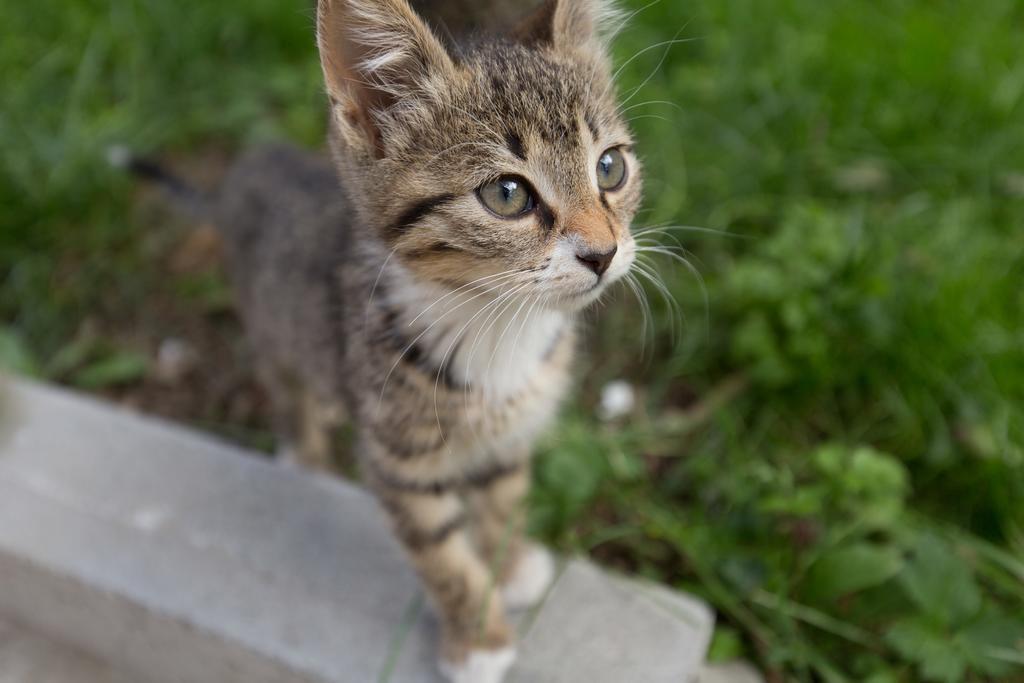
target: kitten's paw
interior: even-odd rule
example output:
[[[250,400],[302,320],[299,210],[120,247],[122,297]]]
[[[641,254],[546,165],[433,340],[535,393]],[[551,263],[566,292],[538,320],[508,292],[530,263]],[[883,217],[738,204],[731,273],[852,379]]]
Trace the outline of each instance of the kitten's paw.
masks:
[[[495,650],[472,650],[464,662],[455,664],[442,660],[439,665],[441,672],[449,683],[501,683],[507,671],[515,660],[515,650],[512,646]]]
[[[533,605],[541,599],[554,578],[555,570],[554,559],[546,549],[538,545],[531,544],[523,552],[517,564],[501,590],[505,606],[510,609],[522,609]]]

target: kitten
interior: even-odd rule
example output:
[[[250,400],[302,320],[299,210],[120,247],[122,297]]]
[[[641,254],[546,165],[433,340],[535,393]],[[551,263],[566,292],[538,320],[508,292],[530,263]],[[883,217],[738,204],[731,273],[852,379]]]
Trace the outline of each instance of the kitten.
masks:
[[[224,182],[217,209],[241,312],[259,361],[259,371],[279,411],[282,429],[292,427],[300,460],[325,467],[329,456],[328,429],[346,412],[358,428],[358,446],[365,479],[386,510],[440,617],[442,670],[452,682],[499,682],[513,658],[513,638],[504,611],[538,601],[553,575],[552,558],[523,536],[531,445],[551,421],[569,384],[577,314],[628,272],[636,253],[629,227],[641,197],[641,171],[630,133],[616,105],[603,27],[611,14],[602,0],[548,0],[517,26],[473,40],[438,36],[404,0],[319,0],[317,38],[328,99],[332,164],[287,148],[264,149],[240,161]]]

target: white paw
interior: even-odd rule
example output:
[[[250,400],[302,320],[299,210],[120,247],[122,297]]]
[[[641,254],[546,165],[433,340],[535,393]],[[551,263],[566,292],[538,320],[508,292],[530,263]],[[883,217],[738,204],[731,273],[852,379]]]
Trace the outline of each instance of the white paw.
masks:
[[[554,560],[549,552],[541,546],[530,545],[522,554],[510,577],[502,588],[502,594],[505,606],[510,609],[522,609],[536,604],[542,597],[554,578],[555,570]]]
[[[507,671],[515,659],[515,650],[511,646],[496,650],[472,650],[464,662],[458,665],[442,660],[439,666],[441,672],[450,683],[501,683]]]

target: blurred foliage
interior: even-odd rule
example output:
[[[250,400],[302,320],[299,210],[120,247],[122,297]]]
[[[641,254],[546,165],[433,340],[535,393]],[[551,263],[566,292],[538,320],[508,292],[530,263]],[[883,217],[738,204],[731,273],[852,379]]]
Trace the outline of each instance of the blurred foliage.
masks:
[[[612,306],[605,314],[589,378],[567,424],[539,460],[536,522],[548,537],[613,563],[699,591],[717,605],[726,623],[712,653],[734,656],[737,638],[778,679],[880,681],[1020,680],[1024,646],[1024,175],[1024,44],[1015,37],[1024,15],[1019,2],[812,3],[800,2],[659,3],[641,11],[618,45],[622,60],[668,38],[666,27],[685,27],[661,67],[658,47],[623,69],[623,87],[645,154],[650,225],[665,225],[662,244],[685,247],[702,280],[664,258],[659,269],[687,317],[681,342],[673,343],[671,307],[651,288],[656,323],[652,354],[637,362],[635,305]],[[624,376],[647,388],[645,399],[630,418],[593,430],[593,395],[606,380]],[[745,390],[708,412],[702,404],[739,374]]]
[[[650,286],[651,321],[623,288],[588,336],[589,364],[581,389],[538,459],[533,512],[537,533],[566,550],[586,550],[605,563],[696,591],[716,605],[722,618],[711,650],[715,657],[750,656],[777,681],[918,681],[1024,680],[1024,276],[1024,5],[1014,0],[850,2],[772,0],[688,3],[632,1],[637,14],[617,42],[621,89],[645,159],[648,205],[636,227],[661,226],[649,236],[690,259],[699,275],[649,251],[685,319]],[[6,86],[0,112],[0,364],[91,388],[132,382],[147,369],[146,358],[100,334],[82,334],[83,320],[145,309],[154,286],[153,244],[131,219],[132,184],[104,166],[104,150],[114,142],[182,158],[280,136],[318,145],[322,133],[321,96],[313,50],[311,9],[279,0],[197,1],[182,7],[154,0],[60,1],[0,4],[0,73]],[[594,417],[600,386],[620,377],[644,388],[633,414],[604,424]],[[176,291],[186,305],[222,310],[223,285],[201,278],[179,282]]]
[[[312,52],[312,9],[279,0],[190,3],[187,8],[154,0],[73,1],[43,0],[31,3],[5,2],[0,7],[4,38],[0,43],[0,73],[6,86],[0,102],[0,286],[0,320],[10,321],[42,357],[57,353],[86,312],[144,307],[153,279],[138,231],[143,228],[127,221],[132,181],[106,165],[107,149],[122,143],[139,150],[184,155],[197,144],[237,146],[253,140],[289,137],[313,145],[322,138],[320,73]]]

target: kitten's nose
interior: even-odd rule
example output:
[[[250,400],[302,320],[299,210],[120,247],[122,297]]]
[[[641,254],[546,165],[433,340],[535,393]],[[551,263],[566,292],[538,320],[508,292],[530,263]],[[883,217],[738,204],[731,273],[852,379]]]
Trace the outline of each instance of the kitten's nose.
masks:
[[[613,245],[610,250],[604,252],[600,252],[588,250],[577,254],[577,259],[584,265],[589,268],[600,278],[607,269],[617,251],[617,245]]]

